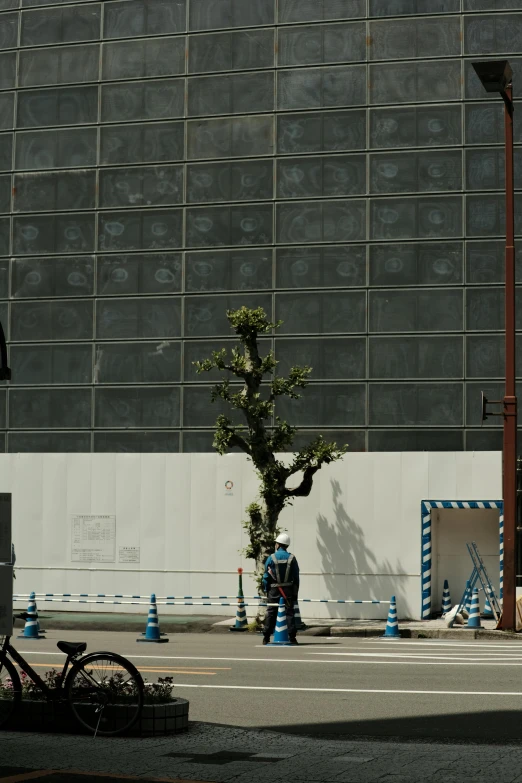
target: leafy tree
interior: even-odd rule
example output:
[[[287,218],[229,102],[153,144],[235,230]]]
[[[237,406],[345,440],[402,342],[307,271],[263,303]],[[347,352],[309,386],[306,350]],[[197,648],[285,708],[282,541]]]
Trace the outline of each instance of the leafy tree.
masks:
[[[239,340],[239,346],[232,349],[228,358],[226,349],[212,352],[212,358],[194,362],[199,374],[216,369],[243,382],[239,388],[232,385],[229,377],[216,384],[211,393],[212,402],[220,398],[230,405],[231,409],[241,411],[246,424],[235,425],[228,416],[218,415],[213,446],[223,456],[230,448],[237,447],[246,453],[255,466],[260,483],[259,499],[246,508],[248,519],[243,523],[251,541],[244,554],[255,560],[257,581],[260,586],[266,558],[273,550],[275,537],[279,531],[278,522],[281,511],[296,498],[310,495],[315,474],[323,466],[339,459],[345,454],[347,447],[338,448],[336,443],[328,443],[320,436],[294,454],[288,465],[276,458],[276,454],[291,450],[297,429],[276,415],[275,426],[271,427],[277,397],[301,398],[299,391],[307,386],[312,367],[293,366],[286,377],[277,375],[277,362],[272,351],[261,357],[258,342],[259,336],[278,328],[282,322],[271,323],[262,308],[252,309],[242,307],[234,311],[227,311],[227,317]]]

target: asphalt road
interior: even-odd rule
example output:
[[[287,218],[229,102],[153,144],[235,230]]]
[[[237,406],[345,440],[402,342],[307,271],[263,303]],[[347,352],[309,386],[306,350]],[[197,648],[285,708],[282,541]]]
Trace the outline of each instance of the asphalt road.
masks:
[[[64,656],[55,649],[57,639],[88,642],[88,651],[109,650],[123,654],[135,663],[149,682],[166,675],[173,678],[178,694],[191,700],[191,720],[317,736],[358,737],[390,737],[487,742],[519,741],[522,733],[522,640],[497,642],[429,640],[334,639],[302,637],[299,647],[262,647],[260,636],[245,634],[171,634],[168,644],[138,644],[134,633],[52,632],[42,641],[13,640],[16,647],[39,672],[51,667],[61,668]]]

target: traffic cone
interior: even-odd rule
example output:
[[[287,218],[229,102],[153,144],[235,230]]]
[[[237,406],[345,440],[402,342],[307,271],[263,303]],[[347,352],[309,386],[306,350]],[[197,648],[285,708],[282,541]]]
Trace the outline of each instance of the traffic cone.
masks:
[[[274,641],[268,644],[267,646],[292,646],[289,637],[286,615],[285,602],[282,596],[279,602],[279,604],[276,625],[274,637]]]
[[[466,586],[465,601],[464,608],[467,614],[469,615],[470,611],[472,596],[470,581],[469,580],[466,582]]]
[[[300,609],[297,601],[295,601],[294,606],[294,620],[295,628],[296,632],[299,631],[305,630],[307,626],[303,621],[301,617]]]
[[[391,596],[390,606],[385,633],[382,638],[400,638],[400,633],[399,631],[395,596]]]
[[[236,618],[235,625],[228,630],[234,632],[243,632],[248,630],[248,624],[245,605],[244,602],[244,596],[242,582],[243,568],[238,568],[239,581],[238,594],[238,605],[236,613]]]
[[[29,599],[27,613],[28,617],[27,617],[23,633],[16,638],[21,639],[44,639],[45,637],[39,633],[38,614],[36,610],[35,593],[31,592]]]
[[[160,633],[156,602],[156,594],[151,594],[146,631],[143,635],[143,638],[138,638],[136,642],[145,642],[166,643],[170,640]]]
[[[479,598],[478,594],[478,590],[476,587],[473,591],[469,616],[467,624],[467,628],[481,628]]]
[[[38,633],[43,634],[47,633],[46,632],[46,631],[41,629],[38,617],[37,606],[35,598],[34,599],[34,612],[36,613],[37,619],[37,625]],[[32,593],[33,596],[35,596],[35,593]]]
[[[484,611],[483,610],[482,616],[486,619],[494,618],[494,614],[491,607],[489,599],[490,598],[486,595]]]
[[[450,611],[452,607],[450,594],[448,580],[444,580],[443,592],[442,601],[442,615],[443,615]]]

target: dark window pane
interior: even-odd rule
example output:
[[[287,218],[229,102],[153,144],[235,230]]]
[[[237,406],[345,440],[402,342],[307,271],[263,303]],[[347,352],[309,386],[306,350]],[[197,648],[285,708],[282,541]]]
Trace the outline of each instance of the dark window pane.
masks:
[[[495,102],[469,104],[465,106],[466,144],[504,144],[504,111],[503,104]],[[516,143],[522,141],[522,127],[515,123],[514,126],[514,139]]]
[[[45,44],[95,40],[100,37],[100,30],[101,4],[90,4],[47,10],[26,11],[22,14],[21,35],[21,46],[40,46]]]
[[[506,9],[519,10],[520,8],[519,0],[464,0],[464,10],[467,11],[496,10],[502,10]]]
[[[171,34],[186,31],[186,0],[130,0],[126,2],[105,2],[104,25],[104,38],[133,37],[142,35]]]
[[[446,191],[462,190],[462,157],[460,151],[452,152],[436,152],[420,153],[411,152],[372,155],[370,161],[370,186],[371,192],[377,194]]]
[[[286,158],[278,160],[277,175],[277,198],[285,198],[331,197],[346,195],[364,195],[366,191],[366,155],[340,155],[338,156],[329,156],[298,158]]]
[[[279,23],[285,23],[342,19],[349,19],[366,16],[366,0],[279,0]]]
[[[436,332],[461,330],[463,325],[463,312],[462,289],[446,290],[431,289],[418,291],[371,291],[369,295],[370,331],[375,332],[407,332],[411,331]]]
[[[405,19],[391,21],[370,23],[370,60],[406,59],[421,57],[441,57],[458,56],[461,52],[460,18],[454,16],[442,21],[438,18],[409,20]]]
[[[85,296],[92,296],[94,281],[94,259],[90,256],[83,257],[19,258],[12,260],[11,273],[11,295],[15,298],[35,298]]]
[[[370,104],[410,103],[415,101],[432,102],[441,102],[461,99],[462,86],[461,81],[461,67],[460,60],[438,61],[421,62],[395,63],[392,68],[388,63],[370,65]]]
[[[166,166],[106,169],[99,172],[99,196],[101,208],[127,206],[162,206],[181,203],[183,199],[183,167],[180,165]]]
[[[171,209],[160,211],[152,210],[100,213],[99,218],[99,233],[98,240],[99,250],[130,250],[172,248],[182,246],[182,209]]]
[[[189,29],[192,31],[210,29],[227,28],[245,26],[251,27],[273,24],[275,20],[274,0],[256,0],[256,2],[244,2],[244,0],[191,0],[189,9],[190,13]]]
[[[522,35],[522,16],[518,14],[503,14],[494,16],[483,15],[472,17],[464,17],[464,54],[485,56],[491,54],[509,52],[520,52],[519,42]]]
[[[16,52],[12,51],[0,54],[0,89],[4,90],[14,88],[16,83]]]
[[[181,379],[181,344],[177,342],[169,342],[163,341],[159,343],[146,343],[138,344],[128,343],[102,344],[98,345],[96,350],[95,379],[97,384],[120,383],[179,383]]]
[[[20,86],[26,87],[30,86],[88,82],[98,80],[100,58],[98,45],[88,45],[84,46],[77,46],[30,50],[20,52],[19,75]]]
[[[43,131],[33,131],[18,133],[16,137],[16,166],[18,170],[69,168],[80,168],[96,165],[96,157],[97,135],[96,128],[79,128],[75,129]]]
[[[411,337],[402,336],[400,337],[372,337],[369,341],[370,378],[394,379],[421,378],[427,379],[434,378],[463,378],[463,341],[461,337],[455,336],[423,336]]]
[[[0,49],[5,49],[16,48],[18,44],[18,33],[19,13],[15,11],[14,13],[2,13],[0,24]]]
[[[70,125],[96,123],[98,114],[98,86],[85,86],[83,87],[31,90],[19,93],[18,98],[17,127],[28,127]]]
[[[8,449],[9,453],[89,453],[91,450],[91,437],[90,433],[81,432],[61,433],[52,432],[36,433],[32,433],[10,432]]]
[[[486,396],[488,400],[500,400],[504,395],[504,386],[502,382],[481,381],[466,384],[466,423],[468,426],[493,427],[498,427],[502,420],[499,417],[491,416],[482,422],[482,392]],[[498,406],[490,406],[487,410],[498,410]],[[520,393],[520,388],[518,384],[516,391],[518,397]]]
[[[332,25],[318,25],[281,28],[278,41],[278,66],[315,65],[323,63],[350,62],[362,61],[366,59],[366,25],[363,21],[359,23],[344,23]]]
[[[276,414],[298,426],[360,426],[365,424],[366,418],[366,384],[340,384],[334,385],[320,384],[314,384],[309,386],[303,391],[300,399],[294,400],[284,397],[278,398],[276,405]]]
[[[350,333],[366,331],[366,292],[336,292],[332,293],[280,294],[276,296],[276,320],[282,319],[283,323],[279,331],[280,334],[305,334]]]
[[[460,12],[460,4],[460,0],[370,0],[370,16],[377,17],[382,17],[398,15],[430,14]]]
[[[466,228],[468,236],[505,236],[505,198],[504,194],[491,193],[482,195],[468,195],[466,199]],[[516,234],[522,233],[522,202],[519,198],[515,198],[515,230]]]
[[[278,110],[285,110],[353,106],[361,105],[366,103],[366,67],[361,65],[355,66],[336,66],[328,68],[313,68],[279,71],[277,88],[278,98]]]
[[[487,284],[492,283],[503,283],[505,276],[505,242],[500,241],[492,241],[470,242],[466,243],[466,282],[471,283]],[[515,249],[516,257],[515,270],[517,283],[522,283],[522,248],[518,245]]]
[[[99,339],[142,338],[159,338],[178,337],[181,333],[181,303],[179,298],[171,298],[133,299],[116,299],[102,300],[97,303],[96,318],[96,335]]]
[[[226,314],[227,310],[235,310],[242,306],[253,308],[262,307],[265,311],[269,320],[272,316],[272,296],[267,294],[246,294],[242,295],[216,296],[195,296],[185,299],[185,328],[184,332],[186,337],[201,337],[222,335],[230,336],[232,332]]]
[[[37,389],[9,389],[9,427],[23,429],[42,429],[51,428],[60,429],[91,428],[91,389]]]
[[[206,73],[216,71],[223,71],[244,70],[274,67],[274,30],[249,30],[243,31],[221,33],[193,36],[189,37],[189,73]]]
[[[359,452],[366,451],[366,434],[365,430],[349,430],[341,429],[327,430],[323,429],[319,430],[303,429],[299,429],[295,437],[293,446],[286,450],[291,451],[305,447],[320,435],[328,442],[335,442],[339,446],[343,445],[348,446],[348,451],[353,452]]]
[[[185,88],[183,79],[164,79],[155,81],[127,82],[123,84],[110,84],[102,86],[101,109],[101,122],[135,121],[142,119],[163,119],[180,117],[184,116],[184,98]]]
[[[311,288],[364,286],[366,282],[366,250],[364,246],[336,246],[320,248],[277,248],[276,274],[277,288]]]
[[[490,189],[505,190],[505,157],[503,149],[488,148],[486,149],[471,149],[466,151],[466,172],[467,188],[471,190],[486,190]],[[514,150],[514,170],[515,188],[519,190],[522,186],[522,151],[519,147]]]
[[[188,80],[188,116],[227,114],[236,114],[273,111],[274,97],[274,73],[261,71],[251,73],[198,77],[193,77]]]
[[[34,255],[60,253],[86,253],[94,251],[94,214],[68,214],[18,216],[14,218],[14,243],[15,253],[22,255]]]
[[[464,60],[464,95],[466,99],[483,101],[488,97],[482,84],[472,66],[473,59]],[[509,61],[514,73],[519,73],[522,65],[522,58],[509,56]],[[519,51],[518,46],[514,51]],[[495,100],[496,95],[491,97]],[[515,130],[518,134],[519,129]]]
[[[14,127],[14,93],[4,93],[0,95],[0,129],[10,129]]]
[[[366,149],[366,110],[349,110],[330,112],[308,112],[304,114],[277,114],[277,140],[278,154],[289,154]]]
[[[9,263],[8,259],[0,259],[0,298],[8,298],[9,294]],[[5,323],[4,326],[5,329]]]
[[[213,351],[221,351],[224,347],[227,351],[227,360],[231,358],[231,352],[233,348],[237,347],[237,342],[233,340],[222,339],[220,340],[195,340],[185,341],[184,346],[184,381],[194,383],[208,383],[221,380],[226,376],[232,378],[231,374],[214,369],[208,372],[198,373],[194,363],[211,357]],[[260,356],[266,356],[271,348],[272,344],[272,339],[261,338],[259,342]]]
[[[230,251],[190,252],[186,253],[185,290],[194,292],[202,291],[251,290],[272,289],[272,252],[264,250],[244,250]]]
[[[190,247],[197,247],[235,245],[271,244],[273,240],[272,232],[273,214],[273,204],[250,205],[195,208],[186,209],[186,245]]]
[[[294,339],[275,339],[275,352],[278,363],[277,374],[284,375],[289,373],[290,368],[296,365],[312,367],[311,379],[315,381],[320,379],[339,380],[366,379],[366,338],[320,338]]]
[[[14,184],[14,212],[31,212],[36,211],[94,209],[96,197],[96,175],[94,171],[75,171],[62,173],[49,172],[43,173],[16,174]]]
[[[95,0],[21,0],[22,7],[30,7],[50,5],[68,4],[69,5],[73,2],[92,2]],[[20,0],[16,0],[16,6],[20,5]]]
[[[398,239],[444,237],[460,237],[462,233],[462,203],[460,195],[452,198],[445,197],[417,198],[399,198],[374,200],[371,204],[371,239]]]
[[[194,203],[253,200],[271,200],[273,196],[273,160],[259,160],[257,161],[241,161],[233,163],[219,163],[195,164],[187,166],[187,203]]]
[[[462,144],[461,111],[461,105],[456,106],[439,106],[373,109],[370,113],[370,146],[374,148],[440,146]]]
[[[11,194],[12,190],[11,183],[11,175],[6,175],[4,176],[0,176],[0,212],[6,213],[11,211]]]
[[[369,439],[368,451],[372,452],[437,451],[446,452],[463,451],[463,432],[459,430],[443,430],[433,429],[413,431],[405,430],[370,431],[368,435]]]
[[[98,256],[97,263],[97,291],[98,295],[121,296],[136,294],[168,294],[181,290],[182,265],[182,257],[180,253],[153,253],[144,255],[139,254]]]
[[[92,380],[92,345],[39,345],[35,346],[13,345],[10,349],[9,357],[13,375],[17,384],[41,385],[58,384],[90,384]]]
[[[12,165],[13,134],[9,133],[10,134],[0,134],[0,171],[11,171],[13,166]]]
[[[185,73],[185,38],[161,38],[139,41],[134,40],[105,44],[103,48],[103,77],[104,81],[113,80],[176,75]]]
[[[278,204],[276,216],[277,222],[277,241],[281,243],[326,242],[346,242],[364,240],[366,236],[366,202],[357,200],[348,201],[327,201]]]
[[[494,330],[505,330],[504,307],[505,292],[503,288],[475,287],[466,290],[466,329],[479,331]],[[515,292],[516,298],[516,329],[522,329],[522,287],[517,287]]]
[[[146,162],[155,162],[183,160],[184,156],[184,131],[183,122],[169,122],[138,125],[130,125],[102,127],[100,131],[101,141],[101,150],[100,155],[102,164],[116,164]]]
[[[10,222],[11,222],[9,218],[0,218],[0,255],[8,255],[10,252]]]
[[[178,432],[153,432],[140,431],[136,432],[94,432],[94,451],[100,453],[174,453],[179,452],[179,441],[180,437]]]
[[[183,431],[183,453],[216,453],[213,444],[214,435],[213,431]]]
[[[505,355],[504,340],[502,335],[468,335],[466,338],[466,376],[470,378],[476,377],[479,378],[500,378],[504,377],[505,367]],[[517,375],[520,375],[520,350],[517,350]],[[517,341],[517,349],[519,348],[519,341]]]
[[[371,425],[389,426],[420,425],[443,425],[447,426],[463,424],[463,384],[458,383],[450,384],[408,384],[369,384],[369,421]]]
[[[498,430],[494,431],[481,429],[482,430],[470,430],[465,433],[467,451],[502,451],[503,439],[503,435],[502,430]]]
[[[93,326],[93,301],[74,300],[70,301],[64,301],[15,302],[11,303],[11,340],[17,341],[74,340],[84,340],[92,338]]]
[[[102,428],[120,428],[153,427],[164,428],[179,427],[180,421],[180,387],[155,388],[141,387],[139,388],[95,388],[95,426]]]
[[[273,118],[270,116],[244,117],[193,121],[188,123],[188,150],[187,154],[189,160],[212,158],[243,157],[254,155],[273,155]]]
[[[239,411],[232,409],[230,405],[219,399],[214,402],[211,401],[211,391],[212,387],[208,386],[191,387],[185,386],[183,394],[183,427],[206,427],[213,426],[218,416],[223,414],[230,418],[236,424],[241,423],[244,419]]]
[[[439,285],[457,284],[463,281],[463,256],[461,243],[413,243],[374,245],[370,247],[370,286]]]
[[[116,295],[142,293],[164,293],[180,290],[181,274],[181,254],[173,253],[171,254],[152,254],[144,256],[136,255],[122,256],[118,255],[100,256],[98,260],[98,293],[104,295]]]

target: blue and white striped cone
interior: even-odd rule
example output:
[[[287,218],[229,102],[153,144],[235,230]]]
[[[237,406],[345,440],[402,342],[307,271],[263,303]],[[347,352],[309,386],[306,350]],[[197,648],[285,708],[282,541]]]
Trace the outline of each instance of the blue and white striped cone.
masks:
[[[243,569],[239,567],[238,572],[239,577],[238,598],[238,605],[236,613],[236,618],[235,625],[228,630],[233,632],[244,632],[248,630],[248,625],[242,582],[242,577]]]
[[[285,602],[281,596],[279,603],[275,632],[274,637],[274,641],[268,644],[267,646],[292,646],[289,637],[286,615]]]
[[[385,633],[382,638],[400,638],[400,633],[399,631],[395,596],[391,596],[390,605]]]
[[[28,616],[25,625],[23,633],[17,636],[20,639],[44,639],[45,637],[39,633],[38,615],[36,610],[35,593],[31,592],[29,599],[27,613]]]
[[[484,611],[483,611],[482,615],[485,619],[489,619],[494,618],[494,613],[493,613],[489,599],[490,598],[486,595]]]
[[[442,601],[442,615],[448,613],[452,608],[450,592],[449,587],[448,580],[444,580],[443,592]]]
[[[307,626],[303,621],[301,617],[300,609],[297,601],[295,601],[294,606],[294,620],[296,632],[299,631],[305,630]]]
[[[46,631],[41,629],[39,621],[37,607],[36,601],[34,598],[34,612],[36,612],[38,633],[43,634],[47,633],[46,632]],[[35,593],[32,593],[33,596],[35,596]]]
[[[156,602],[156,594],[151,594],[147,624],[146,631],[142,638],[139,638],[135,641],[142,642],[166,643],[170,640],[160,633]]]
[[[467,624],[467,628],[481,628],[479,598],[478,594],[478,590],[476,587],[473,591],[469,616]]]

